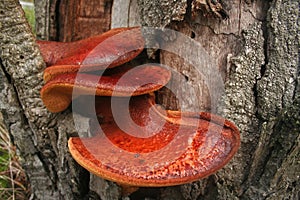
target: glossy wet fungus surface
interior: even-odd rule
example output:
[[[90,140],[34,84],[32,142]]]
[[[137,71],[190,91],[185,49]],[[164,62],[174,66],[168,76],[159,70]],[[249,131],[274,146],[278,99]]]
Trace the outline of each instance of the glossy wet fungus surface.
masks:
[[[237,151],[240,144],[239,131],[233,123],[221,117],[206,112],[198,113],[166,110],[155,104],[155,92],[167,84],[171,77],[171,72],[159,65],[147,64],[135,67],[123,65],[134,58],[144,49],[144,40],[139,27],[113,29],[101,35],[79,41],[69,43],[53,42],[38,42],[44,59],[48,66],[43,74],[45,83],[41,91],[41,97],[48,110],[52,112],[60,112],[68,108],[74,97],[96,95],[96,115],[102,120],[92,125],[94,132],[90,138],[71,137],[68,142],[70,153],[77,162],[91,172],[105,179],[117,182],[122,185],[152,187],[169,186],[187,183],[200,179],[214,173],[228,163]],[[81,107],[87,106],[83,101]]]

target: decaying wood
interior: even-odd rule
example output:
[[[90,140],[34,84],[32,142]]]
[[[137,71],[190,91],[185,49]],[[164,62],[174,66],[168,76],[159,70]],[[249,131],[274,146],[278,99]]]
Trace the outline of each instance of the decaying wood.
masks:
[[[111,28],[125,27],[129,27],[140,26],[140,16],[138,10],[137,0],[114,0],[113,3],[112,9],[111,24]],[[121,16],[120,13],[123,13]]]
[[[78,40],[102,33],[110,29],[111,14],[112,0],[71,0],[67,1],[65,0],[61,1],[53,0],[43,0],[36,2],[36,6],[37,36],[39,39],[54,40],[65,41],[65,42]]]
[[[62,23],[59,27],[60,28],[59,39],[61,41],[72,41],[82,39],[93,35],[100,34],[110,29],[111,8],[112,0],[72,0],[70,1],[61,1],[59,7],[59,11],[60,15],[59,22]]]
[[[111,25],[115,27],[137,25],[154,26],[174,29],[199,42],[208,54],[215,62],[224,82],[223,103],[216,108],[216,112],[235,122],[241,132],[242,143],[239,152],[229,164],[214,175],[196,182],[175,187],[157,188],[142,188],[125,199],[281,199],[299,199],[300,186],[299,182],[300,126],[300,87],[298,51],[299,43],[299,2],[291,0],[256,1],[222,0],[230,19],[222,20],[201,10],[195,15],[190,1],[151,1],[127,0],[123,5],[120,1],[114,0]],[[32,34],[25,20],[17,0],[5,0],[0,2],[0,56],[1,60],[0,77],[0,108],[8,129],[22,159],[23,166],[27,173],[32,189],[32,195],[37,199],[81,199],[88,196],[92,199],[121,199],[120,186],[89,174],[75,163],[68,153],[67,144],[68,136],[88,133],[89,120],[83,118],[81,133],[73,127],[73,116],[69,110],[59,114],[52,114],[47,111],[40,100],[39,91],[42,85],[42,72],[45,67]],[[178,88],[178,94],[184,92],[185,108],[193,110],[209,110],[209,93],[205,82],[192,71],[194,67],[169,52],[162,51],[155,54],[157,59],[184,75],[187,87]],[[80,25],[58,29],[53,21],[61,19],[60,25],[82,18],[65,14],[67,18],[51,17],[57,9],[55,0],[37,1],[48,11],[44,15],[37,11],[41,27],[37,33],[38,37],[46,39],[50,38],[68,40],[78,39],[105,30],[95,27],[87,29]],[[80,15],[94,15],[86,12],[95,5],[96,1],[83,5],[83,1],[69,1],[82,10]],[[170,98],[170,93],[162,92],[160,98],[165,105],[177,107],[176,102]],[[60,11],[68,13],[71,8],[63,1],[58,1],[65,5]],[[199,101],[189,99],[192,94]],[[189,87],[194,89],[197,93],[190,92]],[[97,17],[102,12],[96,9]],[[187,91],[179,91],[183,88]],[[208,1],[197,1],[201,3]]]

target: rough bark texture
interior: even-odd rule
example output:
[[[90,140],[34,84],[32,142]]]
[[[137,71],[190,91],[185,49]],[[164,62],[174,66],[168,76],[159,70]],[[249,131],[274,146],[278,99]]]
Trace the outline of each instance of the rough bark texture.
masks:
[[[236,123],[241,132],[242,142],[240,150],[231,162],[217,173],[205,179],[181,186],[161,188],[142,188],[125,199],[260,199],[299,199],[300,187],[299,181],[300,173],[300,92],[299,57],[298,53],[299,43],[299,2],[292,0],[254,1],[224,0],[230,18],[224,21],[211,16],[207,10],[202,11],[193,8],[192,3],[206,4],[201,0],[190,1],[149,1],[131,0],[121,1],[115,0],[112,10],[112,27],[140,25],[167,27],[175,29],[198,41],[216,62],[220,73],[224,79],[225,89],[222,106],[218,107],[216,111]],[[49,114],[42,104],[39,93],[42,83],[42,72],[45,66],[17,0],[5,0],[0,2],[0,56],[1,60],[0,77],[0,108],[8,129],[22,159],[22,163],[27,173],[32,189],[32,194],[35,199],[81,199],[88,196],[92,199],[121,199],[121,189],[114,183],[90,175],[75,163],[68,152],[67,145],[67,138],[78,134],[73,125],[71,110],[58,114]],[[82,5],[82,1],[67,1],[63,10],[68,13],[63,19],[57,16],[57,2],[65,1],[36,1],[37,6],[42,6],[47,12],[37,9],[38,19],[38,37],[48,39],[73,40],[103,31],[98,28],[87,30],[80,25],[63,29],[63,25],[66,21],[80,19],[81,14],[76,14],[79,7],[84,12],[97,4]],[[169,65],[187,77],[187,84],[199,93],[193,94],[198,100],[189,100],[190,90],[185,87],[185,106],[190,109],[209,109],[207,86],[203,80],[196,76],[191,65],[185,63],[174,55],[164,51],[155,53],[162,63]],[[177,107],[176,102],[171,99],[169,93],[163,92],[160,97],[161,102],[171,107]],[[72,2],[77,8],[70,14],[67,2]],[[85,128],[79,129],[88,131],[88,119],[83,119]],[[57,24],[57,19],[64,20]]]
[[[36,30],[37,38],[45,40],[73,41],[85,38],[94,35],[100,34],[110,29],[112,0],[60,0],[62,1],[54,0],[43,0],[35,2],[36,13],[36,24],[37,22]]]
[[[35,5],[36,29],[36,37],[42,40],[57,40],[58,34],[58,29],[57,24],[58,26],[57,19],[58,19],[57,12],[57,5],[58,1],[56,0],[44,0],[42,1],[35,1]]]

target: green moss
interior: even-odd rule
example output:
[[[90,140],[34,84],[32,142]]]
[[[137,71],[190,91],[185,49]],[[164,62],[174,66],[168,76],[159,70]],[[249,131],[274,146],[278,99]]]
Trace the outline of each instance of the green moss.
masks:
[[[10,158],[9,153],[7,150],[1,148],[0,151],[0,188],[5,188],[9,187],[9,185],[10,181],[7,178],[7,173],[9,170],[9,162]],[[3,198],[2,194],[0,194],[0,197]]]
[[[7,163],[9,159],[9,154],[6,150],[2,149],[0,149],[0,171],[3,171],[7,169],[8,168]]]

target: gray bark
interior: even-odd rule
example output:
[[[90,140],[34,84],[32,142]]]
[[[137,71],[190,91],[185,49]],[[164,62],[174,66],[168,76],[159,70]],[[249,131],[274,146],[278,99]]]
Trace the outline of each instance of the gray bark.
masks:
[[[215,60],[224,79],[225,89],[222,106],[217,109],[218,113],[233,121],[240,128],[242,141],[239,152],[229,164],[214,175],[196,182],[175,187],[157,188],[142,188],[130,196],[122,199],[299,199],[300,189],[299,179],[300,175],[300,116],[299,37],[299,2],[294,0],[275,0],[268,2],[260,0],[253,1],[225,0],[230,19],[225,21],[200,14],[192,18],[192,12],[198,12],[191,7],[191,1],[178,1],[168,4],[169,1],[126,1],[124,9],[119,1],[115,0],[112,12],[112,26],[144,25],[173,28],[197,40]],[[51,114],[44,107],[39,96],[39,91],[42,85],[42,72],[45,66],[17,0],[5,0],[0,3],[0,56],[1,60],[0,77],[0,110],[4,117],[5,123],[22,159],[22,163],[31,184],[32,196],[36,199],[81,199],[87,196],[109,200],[121,198],[120,188],[115,184],[89,174],[74,162],[67,150],[67,140],[70,135],[77,135],[70,110],[57,114]],[[206,86],[203,81],[194,76],[191,66],[167,52],[161,52],[159,56],[162,63],[166,64],[181,72],[188,78],[188,83],[198,91],[196,100],[188,100],[190,90],[183,91],[187,97],[186,106],[195,109],[210,109],[203,99],[207,98]],[[171,107],[175,106],[168,93],[162,91],[161,102]],[[49,28],[37,33],[42,38],[50,38]],[[118,10],[127,10],[128,13],[124,19],[117,16]],[[48,5],[46,16],[39,16],[49,22],[51,13]]]
[[[36,37],[42,40],[57,40],[58,33],[57,20],[58,18],[56,10],[57,0],[45,0],[41,1],[35,1],[35,15],[36,21],[35,19],[36,25]]]

